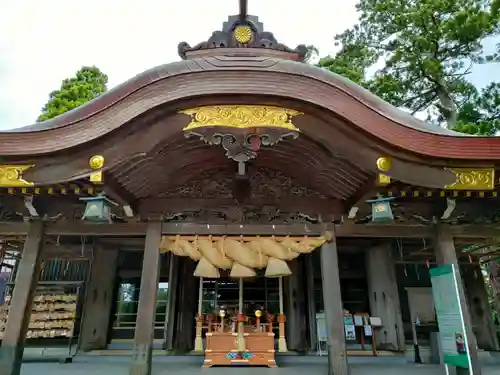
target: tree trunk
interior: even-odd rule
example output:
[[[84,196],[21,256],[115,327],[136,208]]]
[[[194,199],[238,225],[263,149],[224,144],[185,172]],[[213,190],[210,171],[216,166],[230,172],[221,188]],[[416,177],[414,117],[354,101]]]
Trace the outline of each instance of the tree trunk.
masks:
[[[438,106],[440,112],[446,120],[447,126],[448,129],[453,130],[456,126],[458,114],[458,110],[456,104],[451,96],[444,83],[440,82],[438,85],[436,92],[440,102]]]

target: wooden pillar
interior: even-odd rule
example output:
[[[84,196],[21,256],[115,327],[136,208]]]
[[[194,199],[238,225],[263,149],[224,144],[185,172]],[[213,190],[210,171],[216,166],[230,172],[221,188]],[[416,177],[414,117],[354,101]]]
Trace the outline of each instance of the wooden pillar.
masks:
[[[303,261],[303,257],[299,257],[289,262],[289,266],[293,274],[283,279],[285,285],[287,306],[286,311],[287,322],[286,325],[288,350],[305,351],[306,349],[306,317],[304,289]]]
[[[329,364],[328,375],[348,375],[348,369],[343,314],[343,307],[341,293],[336,239],[334,236],[332,241],[324,244],[321,248],[321,265],[322,283],[324,307],[328,340],[328,360]]]
[[[494,305],[496,309],[497,315],[500,315],[500,267],[499,260],[494,259],[488,263],[489,275],[489,282],[492,289],[494,301]]]
[[[436,229],[435,248],[436,260],[439,265],[443,265],[454,264],[457,271],[460,275],[460,270],[453,237],[449,232],[446,227],[438,226]],[[462,279],[460,276],[457,281],[459,298],[460,299],[466,334],[468,339],[468,351],[470,355],[472,368],[471,371],[474,375],[481,375],[481,367],[479,361],[476,340],[472,330],[471,318],[466,299]],[[456,371],[457,375],[464,375],[469,374],[469,369],[457,368]]]
[[[174,338],[174,348],[180,352],[187,352],[193,349],[194,339],[193,335],[194,331],[197,300],[197,279],[193,274],[196,266],[195,262],[188,258],[184,257],[179,259],[180,267],[179,267],[182,277],[179,283],[177,302],[177,315],[176,334]]]
[[[405,347],[405,340],[403,323],[397,282],[394,263],[391,253],[391,246],[390,241],[367,250],[366,257],[366,264],[371,315],[375,317],[380,317],[383,325],[381,329],[377,332],[376,339],[377,348],[385,350],[404,351]]]
[[[160,267],[160,254],[159,249],[161,238],[161,222],[150,222],[147,229],[145,241],[145,247],[142,268],[140,291],[134,342],[133,357],[130,369],[130,375],[151,375],[152,350],[154,330],[154,321],[156,313],[156,304],[157,298]]]
[[[317,351],[317,329],[316,312],[315,293],[314,276],[313,259],[314,253],[305,255],[306,268],[305,269],[306,287],[307,305],[308,315],[309,331],[309,335],[310,351]]]
[[[498,350],[498,343],[490,307],[488,295],[484,278],[481,268],[479,264],[474,264],[462,268],[463,279],[465,286],[465,291],[471,316],[472,325],[476,338],[479,349],[490,351],[494,351]]]
[[[178,257],[171,253],[169,253],[170,258],[169,261],[168,293],[168,297],[166,309],[165,328],[165,333],[164,335],[165,339],[164,346],[165,350],[173,350],[173,343],[175,327],[176,301],[178,289],[179,274],[178,270],[179,264],[179,257]]]
[[[105,249],[97,245],[93,256],[89,281],[87,286],[86,299],[83,308],[83,316],[82,329],[80,333],[80,343],[82,351],[98,350],[107,348],[111,310],[113,306],[114,289],[116,278],[119,250],[117,249]]]
[[[29,225],[28,233],[24,244],[22,256],[18,268],[5,331],[0,350],[0,375],[20,375],[21,368],[25,339],[28,329],[34,295],[40,273],[41,255],[43,244],[43,221],[32,221]]]

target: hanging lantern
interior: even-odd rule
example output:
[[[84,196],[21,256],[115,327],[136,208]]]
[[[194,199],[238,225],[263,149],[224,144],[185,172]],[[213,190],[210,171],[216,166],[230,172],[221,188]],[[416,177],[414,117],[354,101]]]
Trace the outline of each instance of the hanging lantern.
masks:
[[[395,198],[392,197],[379,197],[372,200],[365,201],[372,205],[372,222],[378,223],[391,221],[394,219],[392,211],[390,202]]]
[[[111,206],[117,206],[117,204],[106,197],[102,194],[101,194],[94,197],[80,198],[80,200],[85,201],[86,205],[84,213],[82,220],[86,220],[96,222],[111,222]]]

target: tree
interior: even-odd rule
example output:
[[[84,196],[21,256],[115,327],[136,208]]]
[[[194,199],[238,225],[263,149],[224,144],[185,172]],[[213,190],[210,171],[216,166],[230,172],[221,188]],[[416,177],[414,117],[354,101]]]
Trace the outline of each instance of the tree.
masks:
[[[461,128],[466,128],[467,111],[461,113],[462,104],[469,103],[471,99],[477,103],[485,101],[480,97],[488,92],[478,92],[466,79],[473,65],[492,61],[494,57],[485,55],[482,44],[485,38],[499,32],[499,13],[495,11],[499,0],[361,0],[357,5],[360,16],[358,24],[335,37],[335,41],[341,48],[337,54],[320,60],[319,65],[332,71],[343,75],[362,85],[393,105],[406,108],[413,113],[424,111],[437,115],[437,121],[451,129],[455,128],[460,121]],[[496,90],[490,88],[489,94],[498,93],[498,86]]]
[[[472,93],[468,101],[461,106],[458,112],[458,121],[455,130],[466,133],[478,135],[491,136],[497,134],[500,129],[500,83],[493,82],[480,91],[476,90]]]
[[[80,106],[85,103],[88,102],[106,92],[107,90],[108,77],[100,71],[96,66],[91,67],[83,67],[76,73],[74,77],[63,80],[60,90],[52,91],[49,95],[49,100],[46,105],[42,108],[42,114],[38,117],[37,122],[45,121],[69,111]]]

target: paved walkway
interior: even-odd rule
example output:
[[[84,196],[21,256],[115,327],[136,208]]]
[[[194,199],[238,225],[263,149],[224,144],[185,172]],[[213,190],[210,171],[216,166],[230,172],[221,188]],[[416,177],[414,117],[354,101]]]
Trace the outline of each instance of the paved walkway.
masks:
[[[206,369],[201,369],[201,359],[190,357],[163,357],[154,359],[153,366],[153,375],[173,374],[180,375],[259,375],[325,375],[327,363],[325,358],[311,357],[300,357],[291,359],[285,358],[281,359],[280,367],[276,369],[240,367],[239,368],[229,367]],[[74,363],[70,364],[44,363],[24,363],[22,369],[22,375],[124,375],[128,374],[129,359],[125,357],[81,357],[75,359]],[[444,375],[444,368],[434,365],[418,365],[406,362],[404,358],[350,358],[350,375]],[[483,375],[500,375],[500,363],[488,362],[483,365]]]

